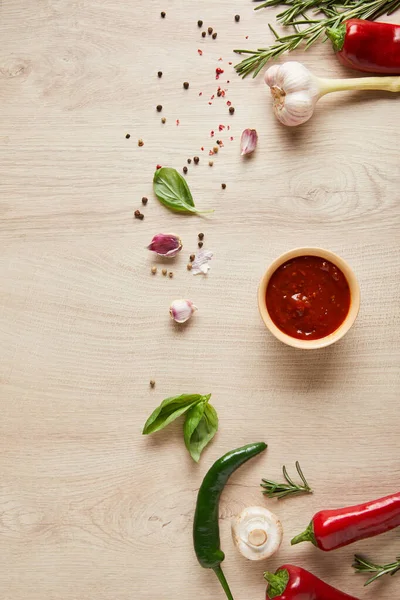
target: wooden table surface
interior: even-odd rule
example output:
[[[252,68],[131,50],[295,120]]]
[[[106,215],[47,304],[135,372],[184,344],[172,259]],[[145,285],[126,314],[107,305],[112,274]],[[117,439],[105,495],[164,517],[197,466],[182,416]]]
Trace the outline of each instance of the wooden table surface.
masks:
[[[315,511],[381,497],[399,489],[399,338],[400,334],[399,189],[399,98],[385,93],[337,94],[321,101],[311,122],[293,131],[276,123],[262,77],[243,81],[233,73],[234,47],[257,48],[273,40],[266,26],[274,11],[253,12],[250,0],[119,2],[115,0],[17,0],[3,3],[1,11],[0,87],[1,125],[0,377],[2,414],[0,420],[0,594],[3,600],[204,600],[225,598],[213,573],[200,568],[194,556],[191,531],[197,490],[212,461],[232,448],[252,441],[267,440],[270,449],[235,475],[221,498],[221,537],[226,556],[224,568],[236,600],[264,598],[263,572],[287,561],[304,566],[357,598],[388,600],[400,596],[400,576],[363,588],[364,577],[352,574],[353,552],[366,553],[373,561],[392,561],[399,552],[399,530],[326,555],[307,545],[290,548],[290,538],[304,528]],[[257,315],[256,288],[267,265],[280,253],[301,245],[323,246],[340,254],[354,267],[362,289],[361,311],[355,327],[338,345],[309,353],[287,348],[269,335]],[[152,437],[140,435],[147,416],[163,398],[185,392],[211,393],[220,421],[220,431],[196,466],[184,447],[180,421]],[[247,562],[235,551],[230,536],[230,520],[247,505],[266,505],[280,516],[286,533],[280,552],[265,564]],[[210,217],[186,217],[168,212],[152,195],[152,177],[157,163],[181,169],[192,156],[200,155],[200,165],[190,165],[187,179],[199,207],[216,209]],[[316,493],[278,503],[260,496],[260,477],[279,478],[282,464],[292,467],[299,460]],[[173,230],[183,238],[184,250],[173,263],[174,279],[161,276],[162,265],[145,248],[154,234]],[[327,76],[344,76],[327,43],[296,55],[315,72]],[[194,277],[185,267],[201,230],[214,257],[208,277]],[[175,327],[167,314],[171,299],[189,296],[200,308],[188,327]],[[259,148],[251,160],[240,158],[239,137],[245,127],[257,128]],[[216,40],[202,38],[197,19],[219,32]],[[219,136],[225,142],[210,168],[208,152]],[[225,98],[210,99],[219,84],[228,90]],[[146,215],[142,222],[132,218],[137,207]],[[217,66],[225,70],[219,81],[214,78]],[[149,272],[154,262],[160,267],[157,276]],[[227,99],[237,110],[229,116]]]

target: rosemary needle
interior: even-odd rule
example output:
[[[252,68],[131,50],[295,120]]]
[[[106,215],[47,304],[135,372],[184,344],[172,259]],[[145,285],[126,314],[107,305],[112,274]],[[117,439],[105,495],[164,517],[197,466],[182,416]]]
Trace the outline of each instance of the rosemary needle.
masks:
[[[353,566],[356,571],[360,573],[374,573],[374,575],[365,582],[364,587],[383,576],[389,574],[392,576],[396,574],[400,569],[400,556],[396,558],[396,562],[384,565],[377,565],[373,563],[359,555],[355,555],[354,560]]]
[[[302,482],[302,485],[295,484],[289,475],[285,466],[283,466],[283,473],[286,483],[279,483],[265,479],[262,480],[261,487],[264,488],[263,494],[267,495],[267,497],[280,499],[290,495],[305,493],[313,493],[301,469],[299,462],[295,461],[296,469]]]
[[[279,57],[283,53],[293,51],[302,44],[307,49],[322,36],[326,40],[326,27],[337,28],[342,22],[351,18],[368,19],[375,19],[385,14],[391,14],[400,8],[400,0],[278,0],[265,0],[256,9],[275,7],[280,5],[289,7],[277,15],[277,21],[284,26],[293,28],[293,32],[289,34],[279,35],[270,24],[270,29],[274,35],[275,41],[271,46],[255,50],[235,49],[234,52],[238,54],[247,54],[248,56],[234,67],[243,78],[252,73],[255,78],[269,60]]]

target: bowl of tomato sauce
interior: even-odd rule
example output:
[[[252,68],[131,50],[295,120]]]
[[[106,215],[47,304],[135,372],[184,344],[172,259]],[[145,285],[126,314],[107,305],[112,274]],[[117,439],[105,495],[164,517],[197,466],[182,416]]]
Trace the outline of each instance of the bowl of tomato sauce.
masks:
[[[320,248],[298,248],[285,253],[271,263],[261,281],[258,293],[258,303],[261,316],[266,326],[275,337],[284,343],[297,348],[308,349],[322,348],[332,344],[342,338],[353,325],[358,315],[360,304],[360,288],[354,272],[347,262],[333,252]]]

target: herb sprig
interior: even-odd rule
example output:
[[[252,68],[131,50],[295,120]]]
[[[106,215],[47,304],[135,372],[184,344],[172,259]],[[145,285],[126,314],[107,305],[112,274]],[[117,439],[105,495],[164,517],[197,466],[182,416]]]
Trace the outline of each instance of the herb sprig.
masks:
[[[384,565],[378,565],[373,563],[367,559],[359,555],[355,555],[354,560],[353,566],[356,571],[360,573],[374,573],[374,575],[365,582],[364,586],[366,586],[380,578],[385,575],[389,575],[394,576],[400,569],[400,556],[397,557],[395,562]]]
[[[373,20],[385,14],[390,15],[400,7],[400,0],[264,0],[255,10],[283,5],[289,7],[277,15],[277,21],[284,26],[294,28],[294,33],[280,36],[270,24],[268,25],[275,37],[275,41],[271,46],[255,50],[235,49],[234,52],[238,54],[246,54],[250,55],[235,66],[236,72],[244,78],[251,73],[255,78],[269,60],[279,57],[283,53],[293,51],[301,45],[305,45],[306,49],[323,36],[326,40],[326,28],[335,28],[345,21],[351,18],[368,19]]]
[[[286,483],[278,483],[267,479],[263,479],[260,485],[264,489],[263,494],[270,498],[275,498],[280,499],[290,495],[305,493],[313,493],[301,469],[299,462],[295,461],[296,469],[302,482],[303,483],[299,485],[293,482],[289,475],[285,466],[283,466],[283,473]]]

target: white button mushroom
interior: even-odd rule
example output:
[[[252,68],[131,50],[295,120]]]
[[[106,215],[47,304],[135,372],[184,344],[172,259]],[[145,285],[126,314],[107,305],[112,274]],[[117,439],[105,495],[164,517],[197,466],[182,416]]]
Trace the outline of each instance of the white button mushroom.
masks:
[[[283,528],[277,516],[264,507],[255,506],[246,508],[232,523],[232,534],[234,542],[240,553],[246,558],[250,560],[260,560],[265,559],[273,555],[279,548],[281,544],[283,536]]]

